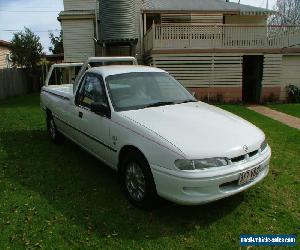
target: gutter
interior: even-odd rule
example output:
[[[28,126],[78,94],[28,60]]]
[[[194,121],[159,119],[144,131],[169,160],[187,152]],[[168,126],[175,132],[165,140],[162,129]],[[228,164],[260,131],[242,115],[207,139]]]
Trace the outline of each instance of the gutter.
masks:
[[[58,17],[57,20],[61,22],[61,20],[65,20],[82,19],[97,19],[95,15],[95,11],[93,10],[87,11],[64,11],[60,12]]]

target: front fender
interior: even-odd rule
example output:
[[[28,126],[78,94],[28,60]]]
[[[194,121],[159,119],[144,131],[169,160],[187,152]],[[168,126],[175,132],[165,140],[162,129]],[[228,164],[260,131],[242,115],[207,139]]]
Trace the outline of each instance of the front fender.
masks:
[[[115,143],[117,148],[117,154],[114,158],[114,162],[117,166],[121,149],[126,146],[132,146],[137,148],[143,153],[147,160],[150,165],[154,165],[159,166],[170,169],[174,169],[174,163],[176,159],[184,159],[185,157],[184,153],[180,151],[177,147],[169,142],[161,136],[147,128],[121,116],[116,116],[112,115],[112,124],[110,132],[111,133],[111,137],[117,139]]]

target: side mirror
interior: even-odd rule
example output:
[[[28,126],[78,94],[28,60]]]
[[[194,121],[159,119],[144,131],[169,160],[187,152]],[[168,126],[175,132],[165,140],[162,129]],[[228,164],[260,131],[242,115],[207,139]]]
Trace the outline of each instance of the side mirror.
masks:
[[[110,118],[111,118],[111,112],[109,106],[107,104],[100,102],[95,102],[91,104],[91,112]]]

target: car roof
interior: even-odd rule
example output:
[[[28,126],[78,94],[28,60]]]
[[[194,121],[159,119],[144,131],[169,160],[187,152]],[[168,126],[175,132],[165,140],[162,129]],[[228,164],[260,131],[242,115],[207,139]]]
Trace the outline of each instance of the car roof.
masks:
[[[105,66],[95,67],[88,70],[87,72],[94,73],[102,75],[103,78],[105,78],[109,76],[114,75],[129,73],[144,72],[162,72],[166,73],[165,71],[154,67],[145,66],[131,65],[112,65],[110,66]]]

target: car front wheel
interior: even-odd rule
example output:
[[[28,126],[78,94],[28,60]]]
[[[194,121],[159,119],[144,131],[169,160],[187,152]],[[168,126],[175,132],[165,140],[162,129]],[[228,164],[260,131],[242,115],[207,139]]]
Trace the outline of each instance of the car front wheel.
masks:
[[[136,153],[129,153],[124,160],[122,164],[122,178],[123,186],[127,196],[132,203],[137,206],[143,208],[149,208],[154,206],[157,199],[157,195],[155,185],[151,171],[148,163],[145,158],[141,155]]]

